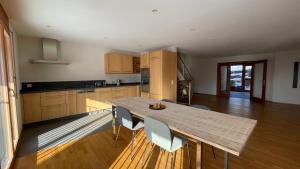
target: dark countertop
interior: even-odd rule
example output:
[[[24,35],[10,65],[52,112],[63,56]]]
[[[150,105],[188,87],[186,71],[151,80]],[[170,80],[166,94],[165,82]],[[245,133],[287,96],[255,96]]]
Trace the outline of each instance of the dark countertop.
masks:
[[[140,85],[140,82],[131,82],[129,83],[121,83],[120,86],[118,86],[115,84],[106,84],[106,86],[90,87],[62,87],[58,86],[54,88],[48,88],[42,89],[44,88],[32,89],[29,88],[25,89],[21,89],[20,92],[21,94],[26,93],[37,93],[44,92],[59,91],[76,90],[81,90],[92,89],[103,88],[118,87],[129,86],[133,86]]]

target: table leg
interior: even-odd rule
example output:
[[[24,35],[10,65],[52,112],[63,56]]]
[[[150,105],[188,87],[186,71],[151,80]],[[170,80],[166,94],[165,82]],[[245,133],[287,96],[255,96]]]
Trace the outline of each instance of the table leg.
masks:
[[[224,169],[228,169],[228,152],[225,152],[224,155]]]
[[[115,110],[115,106],[112,106],[112,122],[113,134],[113,138],[115,141],[116,137],[116,121]]]
[[[203,146],[202,142],[197,142],[196,149],[196,169],[202,169],[202,144]]]

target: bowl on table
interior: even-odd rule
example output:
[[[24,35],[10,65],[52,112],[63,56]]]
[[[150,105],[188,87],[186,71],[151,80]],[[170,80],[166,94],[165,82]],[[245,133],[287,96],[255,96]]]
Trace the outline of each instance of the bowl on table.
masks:
[[[166,108],[166,106],[160,103],[156,103],[152,104],[149,104],[149,108],[153,110],[162,110]]]

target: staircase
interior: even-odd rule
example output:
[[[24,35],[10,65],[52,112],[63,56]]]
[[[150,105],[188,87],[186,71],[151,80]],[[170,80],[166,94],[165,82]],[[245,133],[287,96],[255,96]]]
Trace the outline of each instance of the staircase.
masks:
[[[181,57],[182,56],[178,56],[177,63],[177,101],[179,103],[187,104],[189,105],[191,104],[192,92],[192,81],[193,79],[191,74],[188,68]]]

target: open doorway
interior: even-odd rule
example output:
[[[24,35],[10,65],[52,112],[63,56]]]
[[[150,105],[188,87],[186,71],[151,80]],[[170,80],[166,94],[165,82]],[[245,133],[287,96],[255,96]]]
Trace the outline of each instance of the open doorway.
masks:
[[[239,64],[237,65],[230,65],[230,97],[239,98],[250,99],[251,83],[252,78],[251,73],[252,69],[252,65],[247,65]]]
[[[267,60],[262,61],[258,61],[238,62],[218,63],[217,78],[217,95],[220,96],[236,98],[249,99],[260,102],[265,102],[265,92],[266,78]]]

